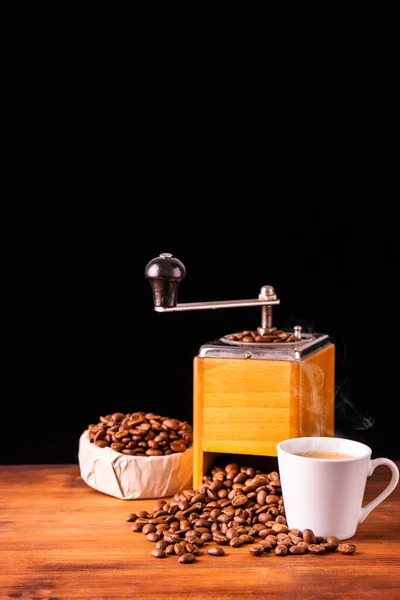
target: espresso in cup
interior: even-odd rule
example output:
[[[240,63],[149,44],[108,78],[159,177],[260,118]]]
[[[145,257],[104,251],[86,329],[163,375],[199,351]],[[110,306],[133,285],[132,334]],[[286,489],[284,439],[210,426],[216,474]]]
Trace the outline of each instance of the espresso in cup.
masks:
[[[288,528],[309,529],[324,537],[334,536],[341,540],[350,538],[355,534],[357,527],[395,488],[399,479],[399,470],[394,462],[386,458],[378,458],[371,460],[372,449],[359,442],[342,438],[326,437],[304,437],[288,439],[279,443],[277,449],[280,478]],[[391,479],[386,488],[372,501],[363,507],[362,505],[367,479],[378,465],[386,465],[391,471]]]

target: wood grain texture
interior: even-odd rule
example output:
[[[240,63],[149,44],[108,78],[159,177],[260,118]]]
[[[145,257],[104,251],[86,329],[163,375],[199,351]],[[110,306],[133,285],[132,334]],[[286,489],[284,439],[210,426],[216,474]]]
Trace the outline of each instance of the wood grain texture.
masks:
[[[278,557],[266,554],[261,557],[251,557],[246,547],[226,549],[227,556],[221,558],[209,556],[204,549],[194,565],[180,565],[175,557],[158,560],[149,555],[154,546],[142,533],[132,533],[130,524],[124,521],[129,512],[153,508],[154,500],[123,501],[104,495],[89,488],[81,479],[77,465],[48,466],[18,466],[0,467],[0,492],[1,504],[0,527],[0,598],[65,599],[148,599],[201,600],[237,598],[315,600],[342,598],[349,600],[400,600],[400,487],[361,524],[353,541],[357,546],[357,553],[349,557],[339,554]],[[379,466],[368,482],[364,504],[376,496],[389,479],[389,470]]]

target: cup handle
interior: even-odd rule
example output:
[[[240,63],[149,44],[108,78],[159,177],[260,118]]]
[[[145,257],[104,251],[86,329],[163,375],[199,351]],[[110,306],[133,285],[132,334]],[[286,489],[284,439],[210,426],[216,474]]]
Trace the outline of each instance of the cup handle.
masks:
[[[396,464],[392,460],[385,458],[378,458],[370,461],[368,476],[371,476],[377,466],[384,465],[388,466],[392,473],[392,476],[390,481],[386,488],[372,501],[364,507],[360,509],[359,523],[362,523],[372,510],[376,508],[379,504],[393,492],[399,480],[399,470]]]

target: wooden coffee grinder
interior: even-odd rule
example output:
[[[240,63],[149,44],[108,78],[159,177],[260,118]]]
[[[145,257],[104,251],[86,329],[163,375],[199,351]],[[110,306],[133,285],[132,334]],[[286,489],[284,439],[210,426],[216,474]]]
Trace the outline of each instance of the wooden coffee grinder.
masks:
[[[148,263],[145,274],[151,282],[155,311],[166,312],[256,306],[261,307],[261,326],[255,331],[246,331],[230,334],[202,346],[194,360],[193,427],[193,485],[195,489],[201,484],[203,476],[217,453],[276,456],[276,445],[284,439],[303,436],[330,436],[334,434],[334,371],[335,349],[327,334],[304,333],[301,326],[295,326],[292,331],[282,331],[273,326],[273,307],[280,303],[272,286],[263,286],[257,299],[177,304],[178,287],[186,272],[184,264],[170,254],[162,254]]]

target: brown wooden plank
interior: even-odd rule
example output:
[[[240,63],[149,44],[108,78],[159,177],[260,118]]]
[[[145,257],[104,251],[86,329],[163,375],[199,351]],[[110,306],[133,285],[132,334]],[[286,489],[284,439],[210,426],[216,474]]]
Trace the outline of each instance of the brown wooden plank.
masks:
[[[227,556],[220,558],[208,556],[204,550],[194,565],[180,565],[175,557],[158,560],[149,555],[154,546],[143,534],[131,532],[131,525],[124,520],[128,512],[153,508],[154,500],[122,501],[94,491],[81,480],[77,465],[55,465],[51,466],[0,466],[0,494],[1,502],[0,525],[0,598],[95,599],[106,598],[122,600],[129,598],[191,600],[239,598],[298,599],[320,599],[341,598],[362,600],[371,598],[395,600],[400,598],[400,487],[369,516],[352,540],[357,544],[357,553],[351,557],[338,554],[277,557],[273,555],[251,556],[246,548],[226,548]],[[365,502],[377,495],[389,478],[389,471],[380,466],[368,481]]]

